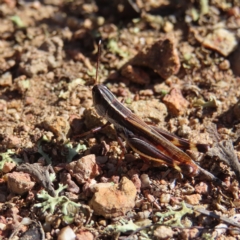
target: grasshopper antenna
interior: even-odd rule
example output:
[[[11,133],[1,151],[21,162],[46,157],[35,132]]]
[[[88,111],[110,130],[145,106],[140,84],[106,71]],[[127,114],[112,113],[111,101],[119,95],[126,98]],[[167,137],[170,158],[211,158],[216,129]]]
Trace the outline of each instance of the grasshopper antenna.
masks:
[[[98,50],[97,63],[96,74],[95,81],[95,85],[98,84],[99,79],[98,81],[99,64],[101,55],[101,45],[102,41],[100,40],[99,39],[98,46]]]

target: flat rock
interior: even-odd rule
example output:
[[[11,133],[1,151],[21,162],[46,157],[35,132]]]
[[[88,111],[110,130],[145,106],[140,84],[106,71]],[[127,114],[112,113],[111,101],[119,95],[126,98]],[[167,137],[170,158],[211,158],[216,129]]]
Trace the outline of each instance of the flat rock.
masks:
[[[167,37],[163,39],[160,39],[150,46],[147,46],[134,57],[129,63],[130,64],[134,66],[143,66],[151,68],[154,72],[158,73],[162,78],[166,79],[172,75],[177,74],[180,68],[180,61],[177,50],[175,46],[175,42],[173,38],[171,37]]]
[[[123,177],[119,184],[110,184],[112,185],[106,184],[107,185],[100,184],[96,184],[95,187],[95,191],[96,191],[93,197],[90,201],[90,207],[94,210],[94,214],[103,216],[107,218],[112,218],[122,216],[126,214],[126,212],[130,211],[135,205],[135,199],[137,191],[132,181],[131,181],[125,177]]]
[[[218,28],[220,29],[215,29],[213,32],[208,34],[204,39],[202,43],[204,47],[206,47],[214,50],[226,57],[234,50],[238,43],[234,33],[222,28]]]
[[[139,117],[142,119],[146,122],[153,122],[156,124],[164,122],[167,115],[168,114],[166,106],[158,100],[157,99],[153,99],[148,101],[141,100],[133,102],[127,107],[131,110]]]

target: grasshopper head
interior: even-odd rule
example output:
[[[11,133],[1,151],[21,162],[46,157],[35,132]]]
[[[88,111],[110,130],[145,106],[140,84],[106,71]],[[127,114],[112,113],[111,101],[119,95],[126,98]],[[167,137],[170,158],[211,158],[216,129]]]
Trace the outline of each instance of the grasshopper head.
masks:
[[[103,117],[107,114],[108,109],[110,108],[112,104],[116,99],[115,97],[107,87],[103,85],[99,84],[93,87],[92,92],[93,102],[96,110],[99,115]]]

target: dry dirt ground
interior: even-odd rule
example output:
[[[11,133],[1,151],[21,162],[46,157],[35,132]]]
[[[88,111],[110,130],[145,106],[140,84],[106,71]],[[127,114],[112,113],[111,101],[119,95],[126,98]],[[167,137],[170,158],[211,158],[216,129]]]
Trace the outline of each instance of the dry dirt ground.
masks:
[[[240,133],[240,87],[240,5],[238,0],[179,0],[160,0],[156,1],[140,0],[113,0],[78,0],[74,1],[56,0],[30,1],[18,0],[0,0],[0,165],[0,239],[190,239],[236,239],[240,237],[238,208],[240,171],[238,160],[240,153],[239,139]],[[184,150],[208,173],[219,179],[218,183],[202,172],[193,176],[177,171],[171,164],[155,166],[143,159],[127,145],[124,154],[112,126],[95,133],[77,136],[107,122],[98,116],[93,107],[92,90],[95,80],[98,45],[98,39],[102,40],[98,82],[107,86],[121,102],[151,126],[156,126],[194,143],[208,144],[209,150],[202,153],[193,151],[193,147]],[[197,206],[206,211],[193,210],[191,206]],[[139,138],[146,142],[142,134]],[[123,161],[118,160],[124,155]]]

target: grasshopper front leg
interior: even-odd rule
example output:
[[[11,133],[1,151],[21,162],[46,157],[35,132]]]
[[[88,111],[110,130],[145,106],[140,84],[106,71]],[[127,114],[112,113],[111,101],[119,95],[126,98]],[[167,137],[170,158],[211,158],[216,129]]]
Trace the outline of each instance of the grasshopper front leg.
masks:
[[[74,138],[76,139],[77,138],[81,138],[90,134],[96,133],[97,132],[110,125],[112,124],[109,122],[108,122],[106,123],[102,126],[94,128],[89,131],[85,132],[81,134],[75,135]]]

